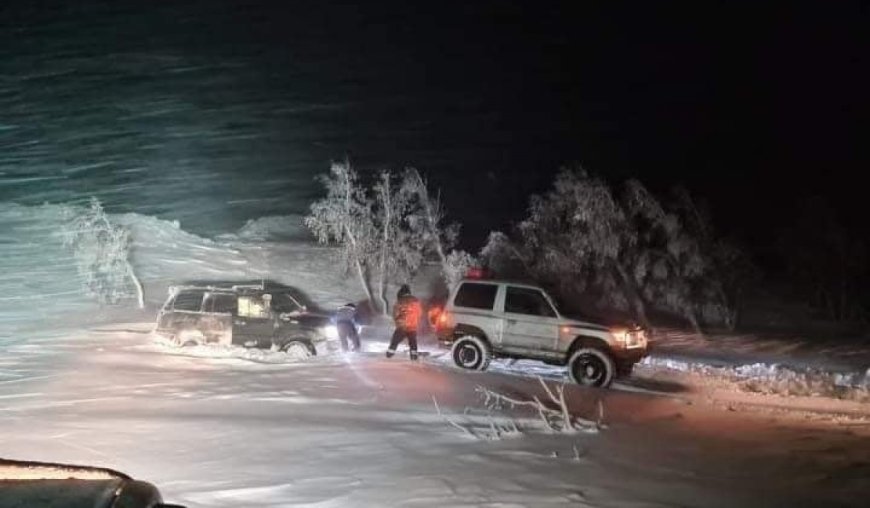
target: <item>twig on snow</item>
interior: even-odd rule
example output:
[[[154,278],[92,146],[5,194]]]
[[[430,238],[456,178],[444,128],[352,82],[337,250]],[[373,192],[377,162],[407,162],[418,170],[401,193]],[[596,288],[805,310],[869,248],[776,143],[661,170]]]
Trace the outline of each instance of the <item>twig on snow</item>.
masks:
[[[459,430],[473,438],[478,439],[478,436],[474,432],[467,428],[454,421],[443,414],[437,401],[434,395],[432,395],[432,399],[438,415],[448,423]]]
[[[500,439],[509,434],[520,434],[521,432],[514,419],[508,419],[507,423],[498,423],[496,419],[490,414],[486,416],[486,421],[481,423],[475,432],[473,422],[466,425],[461,424],[448,417],[442,412],[435,396],[433,394],[432,398],[434,405],[439,416],[452,426],[460,430],[465,434],[477,439],[482,439],[493,440]]]

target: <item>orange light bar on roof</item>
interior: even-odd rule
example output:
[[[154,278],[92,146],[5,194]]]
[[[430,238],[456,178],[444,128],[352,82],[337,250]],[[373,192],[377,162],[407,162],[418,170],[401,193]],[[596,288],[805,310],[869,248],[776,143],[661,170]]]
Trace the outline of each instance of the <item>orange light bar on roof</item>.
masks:
[[[480,279],[484,278],[484,272],[483,268],[479,267],[469,267],[466,272],[466,277],[472,279]]]

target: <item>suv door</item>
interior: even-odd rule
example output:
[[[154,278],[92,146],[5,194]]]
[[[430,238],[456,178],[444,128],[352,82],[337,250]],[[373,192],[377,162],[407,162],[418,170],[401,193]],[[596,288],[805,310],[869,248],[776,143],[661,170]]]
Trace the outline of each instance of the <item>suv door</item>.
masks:
[[[250,347],[269,348],[272,344],[273,337],[277,323],[272,314],[269,295],[253,295],[239,295],[237,302],[237,314],[233,316],[232,337],[232,343]]]
[[[504,301],[504,322],[503,342],[505,350],[523,354],[531,357],[546,358],[557,356],[556,349],[559,336],[559,324],[558,315],[550,302],[539,289],[507,285],[505,290]]]

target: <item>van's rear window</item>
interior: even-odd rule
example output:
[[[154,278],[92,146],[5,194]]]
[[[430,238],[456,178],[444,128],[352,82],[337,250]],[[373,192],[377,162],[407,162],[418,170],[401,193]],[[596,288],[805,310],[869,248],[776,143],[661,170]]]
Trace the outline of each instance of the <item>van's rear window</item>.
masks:
[[[204,293],[203,291],[183,291],[178,293],[173,304],[173,310],[192,311],[199,311],[201,310]]]

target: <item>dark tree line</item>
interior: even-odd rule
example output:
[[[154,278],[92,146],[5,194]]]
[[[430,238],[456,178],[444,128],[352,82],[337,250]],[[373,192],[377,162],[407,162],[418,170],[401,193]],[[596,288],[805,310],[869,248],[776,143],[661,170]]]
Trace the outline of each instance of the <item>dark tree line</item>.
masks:
[[[866,321],[867,289],[870,279],[867,266],[867,249],[863,238],[852,234],[843,224],[828,202],[821,198],[815,197],[806,202],[790,227],[779,238],[779,254],[785,261],[786,273],[790,287],[828,319],[839,321]]]

